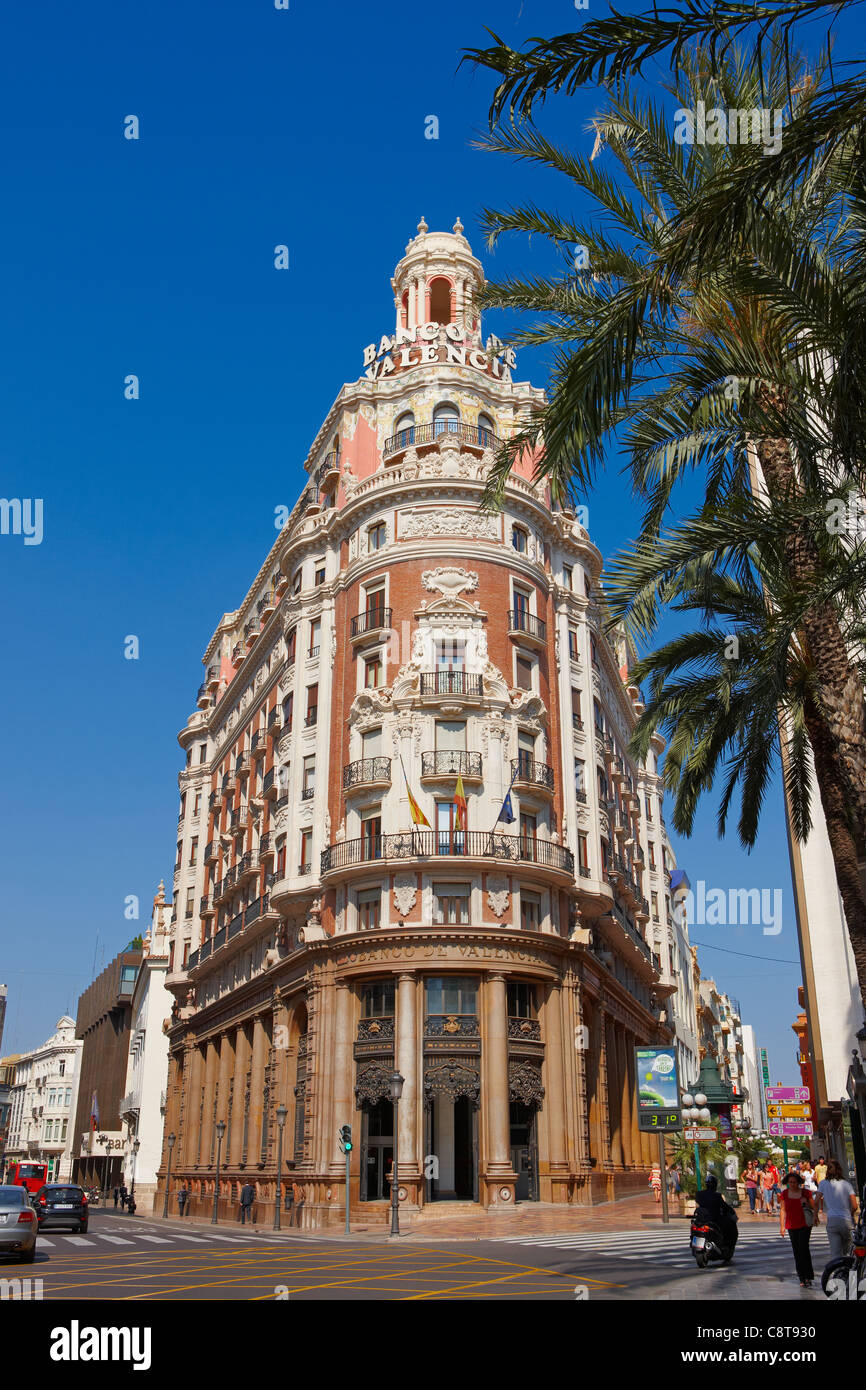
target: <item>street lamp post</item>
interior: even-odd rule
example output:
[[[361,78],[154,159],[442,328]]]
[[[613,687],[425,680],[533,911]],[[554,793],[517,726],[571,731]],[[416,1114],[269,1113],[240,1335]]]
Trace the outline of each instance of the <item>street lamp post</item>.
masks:
[[[399,1128],[398,1120],[399,1102],[401,1098],[405,1078],[395,1069],[390,1078],[391,1096],[393,1104],[393,1149],[391,1195],[391,1220],[390,1233],[392,1237],[399,1236],[399,1209],[398,1150]]]
[[[278,1126],[278,1140],[277,1177],[275,1193],[275,1210],[273,1226],[274,1230],[281,1230],[281,1174],[282,1156],[283,1134],[288,1112],[286,1106],[282,1104],[276,1109],[276,1115]]]
[[[220,1180],[221,1142],[226,1129],[226,1123],[219,1120],[216,1124],[216,1131],[218,1140],[216,1174],[212,1220],[211,1224],[218,1224],[218,1208]]]
[[[130,1198],[133,1215],[135,1210],[135,1184],[137,1160],[138,1153],[140,1149],[140,1141],[137,1137],[132,1146],[133,1161],[132,1162],[132,1172]]]
[[[167,1136],[168,1156],[164,1202],[163,1219],[167,1218],[170,1192],[170,1177],[172,1153],[177,1137],[173,1131]]]

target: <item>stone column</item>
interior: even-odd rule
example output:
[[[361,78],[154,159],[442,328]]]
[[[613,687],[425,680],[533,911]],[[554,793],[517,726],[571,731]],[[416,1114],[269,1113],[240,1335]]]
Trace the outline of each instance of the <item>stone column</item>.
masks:
[[[246,1078],[249,1062],[250,1051],[248,1035],[244,1025],[239,1025],[236,1032],[234,1059],[232,1120],[230,1145],[226,1155],[226,1163],[235,1169],[242,1163],[244,1146],[245,1107]]]
[[[257,1165],[260,1160],[261,1134],[263,1111],[263,1089],[268,1046],[264,1018],[260,1013],[254,1018],[250,1091],[249,1126],[247,1140],[247,1166]]]
[[[215,1038],[209,1038],[205,1045],[204,1086],[205,1090],[204,1117],[201,1147],[201,1166],[212,1167],[215,1159],[214,1115],[219,1059]]]
[[[499,972],[488,975],[484,988],[485,998],[485,1035],[482,1043],[485,1078],[480,1098],[486,1114],[487,1151],[484,1172],[487,1205],[505,1205],[513,1203],[517,1177],[513,1170],[510,1157],[510,1144],[506,976]]]
[[[201,1131],[201,1095],[204,1072],[204,1060],[201,1050],[197,1044],[193,1043],[189,1056],[190,1060],[190,1080],[187,1105],[187,1131],[185,1149],[185,1163],[192,1168],[199,1162]]]
[[[634,1159],[632,1135],[632,1112],[630,1075],[628,1061],[628,1039],[625,1028],[619,1025],[617,1029],[622,1091],[621,1127],[623,1150],[623,1161],[626,1166],[632,1166]]]
[[[352,1008],[353,998],[349,980],[336,980],[336,1029],[332,1078],[332,1111],[331,1130],[335,1138],[334,1149],[329,1166],[336,1177],[343,1178],[345,1171],[345,1159],[340,1153],[336,1143],[337,1133],[342,1124],[353,1124],[355,1107],[352,1095]],[[357,1148],[360,1152],[360,1136],[357,1136]]]
[[[399,973],[397,980],[395,1057],[396,1068],[404,1077],[403,1093],[399,1106],[397,1143],[399,1184],[408,1188],[407,1206],[417,1206],[421,1199],[422,1166],[417,1149],[419,1102],[419,1059],[417,1043],[417,976],[409,971]]]
[[[607,1088],[609,1119],[610,1147],[610,1159],[613,1165],[619,1167],[624,1163],[624,1151],[622,1139],[622,1082],[620,1070],[616,1022],[609,1016],[605,1016],[606,1059],[607,1063]]]
[[[567,1201],[567,1186],[569,1174],[566,1128],[563,1043],[562,994],[561,983],[558,979],[549,985],[545,1011],[545,1108],[547,1115],[549,1170],[551,1185],[551,1201]]]
[[[218,1101],[216,1119],[225,1123],[228,1118],[228,1097],[234,1059],[230,1036],[227,1032],[220,1038],[218,1084]],[[224,1140],[223,1144],[222,1161],[226,1161],[227,1157]]]

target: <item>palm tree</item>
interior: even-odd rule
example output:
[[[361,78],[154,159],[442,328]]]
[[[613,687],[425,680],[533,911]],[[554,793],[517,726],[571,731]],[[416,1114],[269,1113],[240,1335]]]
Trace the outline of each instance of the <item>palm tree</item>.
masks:
[[[620,554],[610,566],[607,596],[612,621],[635,619],[641,627],[659,604],[698,619],[697,623],[639,661],[629,674],[632,681],[648,683],[648,697],[632,738],[634,755],[646,758],[653,732],[660,727],[670,739],[662,776],[673,797],[673,824],[680,833],[690,836],[699,800],[722,778],[717,823],[720,836],[725,833],[733,795],[740,788],[739,838],[747,848],[754,846],[779,747],[795,835],[804,841],[810,833],[812,769],[820,789],[826,825],[866,1012],[866,930],[856,844],[846,803],[845,788],[820,705],[820,667],[803,625],[803,611],[811,605],[845,605],[845,594],[866,582],[866,556],[821,525],[822,513],[811,513],[804,499],[785,509],[762,499],[729,499],[716,517],[694,516],[658,539]],[[786,549],[791,532],[811,523],[819,552],[820,592],[805,591],[791,572]],[[863,624],[852,619],[844,633],[852,649],[862,652]],[[855,667],[861,688],[866,680],[866,662]]]
[[[862,672],[850,652],[851,624],[861,589],[835,587],[827,571],[827,545],[814,526],[836,494],[856,481],[865,492],[866,424],[862,387],[866,374],[865,186],[845,142],[810,165],[784,193],[753,200],[727,245],[708,252],[698,233],[704,222],[703,192],[716,189],[721,172],[745,159],[743,145],[678,145],[665,111],[624,93],[611,99],[595,124],[597,143],[615,156],[626,179],[620,184],[589,161],[553,145],[530,123],[494,126],[484,146],[557,169],[593,200],[608,225],[580,224],[531,205],[483,215],[489,245],[508,230],[541,234],[563,252],[581,247],[581,269],[560,276],[487,285],[484,303],[543,314],[542,320],[513,334],[513,341],[554,348],[549,403],[500,451],[487,486],[487,504],[496,505],[515,457],[530,447],[559,501],[590,483],[609,439],[619,434],[631,454],[634,485],[647,504],[636,556],[650,561],[678,482],[690,471],[704,474],[704,501],[696,525],[739,526],[739,566],[751,602],[771,576],[810,672],[792,733],[782,725],[787,760],[801,784],[799,834],[808,832],[808,744],[828,824],[834,860],[866,1000],[866,903],[856,864],[866,851],[866,712]],[[732,50],[712,71],[705,56],[682,52],[674,94],[682,109],[695,111],[698,101],[727,110],[771,105],[804,117],[822,89],[823,72],[811,76],[772,41],[761,64]],[[755,747],[749,778],[756,776],[776,737],[776,709],[792,669],[787,652],[750,725],[724,720],[716,707],[704,723],[678,725],[669,757],[684,768],[680,827],[688,823],[687,800],[707,790],[723,749],[748,736]],[[651,632],[663,590],[642,589],[636,611]],[[764,517],[751,496],[756,488],[781,530],[769,563]],[[684,574],[715,602],[724,596],[690,557]],[[745,782],[748,832],[761,807],[765,781]],[[770,587],[761,601],[777,607],[777,592]]]

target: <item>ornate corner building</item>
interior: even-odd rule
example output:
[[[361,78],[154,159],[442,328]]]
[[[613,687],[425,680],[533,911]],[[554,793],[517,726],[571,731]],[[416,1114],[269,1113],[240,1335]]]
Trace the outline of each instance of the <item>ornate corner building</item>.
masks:
[[[423,221],[394,274],[395,329],[365,350],[361,378],[341,388],[305,462],[310,479],[238,610],[225,615],[205,652],[206,677],[180,743],[186,750],[167,986],[173,994],[165,1136],[173,1132],[171,1190],[183,1182],[201,1206],[213,1202],[218,1160],[224,1206],[245,1181],[257,1186],[260,1217],[273,1213],[280,1151],[309,1226],[342,1222],[346,1165],[336,1139],[341,1124],[353,1126],[350,1197],[355,1213],[385,1223],[395,1142],[401,1207],[417,1221],[449,1202],[506,1207],[519,1200],[588,1203],[642,1187],[656,1148],[637,1126],[633,1044],[670,1039],[670,850],[661,816],[657,741],[644,767],[625,752],[640,705],[626,641],[605,637],[600,554],[573,513],[553,508],[528,459],[511,473],[499,514],[481,511],[481,494],[496,448],[540,407],[542,392],[513,378],[514,353],[482,335],[475,303],[484,273],[457,223],[452,233],[430,233]],[[405,1079],[396,1132],[389,1079],[396,1068]]]

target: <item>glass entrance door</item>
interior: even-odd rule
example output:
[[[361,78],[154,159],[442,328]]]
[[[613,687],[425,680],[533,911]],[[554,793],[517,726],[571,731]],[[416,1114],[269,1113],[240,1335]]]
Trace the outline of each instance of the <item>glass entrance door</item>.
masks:
[[[512,1166],[517,1174],[516,1200],[538,1201],[537,1170],[536,1107],[516,1102],[510,1102],[510,1145]]]
[[[362,1130],[361,1177],[361,1201],[390,1201],[390,1175],[393,1162],[393,1102],[383,1099],[375,1106],[364,1110]]]

